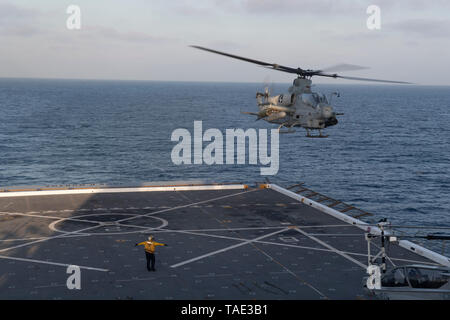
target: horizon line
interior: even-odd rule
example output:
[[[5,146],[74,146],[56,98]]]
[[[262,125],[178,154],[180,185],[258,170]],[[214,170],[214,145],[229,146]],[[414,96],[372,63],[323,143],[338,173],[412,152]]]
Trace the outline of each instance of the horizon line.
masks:
[[[0,76],[0,79],[4,80],[8,79],[15,80],[51,80],[74,81],[111,81],[134,82],[157,82],[200,83],[225,83],[260,84],[260,82],[248,81],[233,81],[211,80],[162,80],[140,79],[122,79],[114,78],[116,79],[94,78],[70,78],[48,77],[8,77]],[[335,83],[327,82],[315,83],[321,85],[357,85],[380,86],[389,86],[393,85],[398,86],[406,86],[403,84],[387,84],[371,83],[359,81],[355,81],[354,83]],[[435,87],[449,87],[450,84],[418,84],[414,83],[412,84],[405,84],[408,86]],[[277,82],[279,81],[271,83],[284,84],[292,84],[292,82]]]

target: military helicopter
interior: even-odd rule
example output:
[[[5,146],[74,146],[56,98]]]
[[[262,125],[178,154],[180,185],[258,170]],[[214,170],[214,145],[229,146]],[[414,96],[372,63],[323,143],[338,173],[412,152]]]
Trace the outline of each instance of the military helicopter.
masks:
[[[329,135],[323,135],[321,130],[327,127],[333,126],[338,123],[336,116],[344,114],[336,113],[331,105],[331,99],[335,95],[339,98],[339,93],[335,92],[329,95],[328,97],[321,93],[311,91],[312,82],[311,78],[314,76],[376,82],[402,84],[412,84],[407,82],[343,76],[330,72],[359,70],[368,68],[360,66],[347,64],[342,64],[319,70],[315,70],[289,67],[273,63],[269,63],[222,52],[195,45],[191,47],[213,53],[256,64],[271,69],[292,74],[296,74],[297,78],[293,81],[293,85],[289,87],[288,93],[271,96],[267,87],[264,93],[257,92],[256,97],[259,112],[244,112],[242,113],[256,116],[258,120],[262,119],[270,123],[279,124],[278,128],[280,132],[287,133],[295,132],[294,127],[302,127],[306,129],[307,137],[314,138],[325,138]],[[309,131],[318,130],[319,135],[312,135]],[[287,128],[287,131],[280,131],[283,127]]]

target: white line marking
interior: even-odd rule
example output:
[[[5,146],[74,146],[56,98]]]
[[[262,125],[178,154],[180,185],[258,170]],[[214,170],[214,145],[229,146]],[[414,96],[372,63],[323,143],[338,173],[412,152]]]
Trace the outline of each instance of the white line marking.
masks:
[[[366,230],[368,224],[356,218],[354,218],[327,206],[283,188],[274,184],[269,184],[268,188],[288,196],[314,208],[322,212],[359,228],[359,229]],[[407,240],[400,240],[398,245],[403,248],[437,263],[446,266],[450,266],[450,259],[447,257],[425,248]],[[371,232],[379,235],[381,232],[379,228],[375,227],[371,227]]]
[[[81,219],[66,217],[45,216],[41,215],[32,214],[28,213],[10,212],[9,212],[2,212],[2,214],[9,215],[16,215],[38,218],[54,219],[61,220],[68,220],[80,222],[94,223],[98,224],[100,222],[96,221],[93,221]]]
[[[182,208],[185,208],[196,204],[209,202],[222,199],[239,195],[254,192],[260,189],[255,189],[253,190],[235,193],[228,195],[220,197],[202,201],[197,203],[193,203],[185,205],[174,207],[167,209],[150,213],[148,214],[136,216],[119,220],[115,222],[119,223],[130,220],[140,217],[152,215],[159,213],[171,211]],[[70,232],[52,237],[49,237],[45,239],[42,239],[15,246],[3,249],[0,250],[0,252],[4,252],[10,250],[22,247],[45,241],[63,237],[72,234],[76,234],[85,231],[94,229],[99,227],[102,225],[98,225]]]
[[[45,239],[48,237],[33,237],[31,238],[24,238],[8,239],[4,239],[0,240],[0,242],[8,242],[21,241],[34,240]],[[70,235],[66,236],[66,238],[79,237],[85,237],[91,235],[89,234],[73,234],[75,235]]]
[[[246,245],[259,240],[278,234],[286,231],[290,229],[289,228],[285,228],[269,234],[268,234],[258,237],[254,239],[244,241],[240,243],[224,248],[205,254],[173,265],[172,264],[171,268],[175,268],[204,258],[210,256],[230,250],[241,246]]]
[[[255,230],[263,230],[278,229],[282,229],[286,227],[278,226],[268,226],[266,227],[251,227],[231,228],[223,228],[203,229],[185,229],[187,230],[168,229],[160,230],[163,231],[171,231],[176,232],[180,231],[185,232],[212,232],[216,231],[220,232],[225,231],[234,231]]]
[[[323,234],[319,233],[315,234],[311,233],[308,235],[313,236],[319,236],[319,237],[323,236],[342,237],[364,237],[364,234],[331,234]]]
[[[233,276],[233,274],[208,274],[204,275],[194,275],[195,278],[205,278],[216,277],[220,277]]]
[[[323,241],[315,237],[296,227],[294,229],[310,239],[315,241],[325,247],[340,255],[345,258],[361,267],[366,270],[367,266],[365,265],[353,258],[341,251],[337,249]]]
[[[160,230],[162,231],[170,233],[171,232],[178,233],[182,233],[194,235],[210,237],[217,238],[232,240],[243,241],[245,241],[260,242],[255,240],[242,238],[226,236],[219,235],[213,234],[207,234],[203,233],[181,230],[163,229],[165,230]],[[270,228],[273,229],[282,229],[280,228]],[[287,228],[283,228],[283,230],[285,229]],[[228,230],[223,230],[226,231]]]
[[[278,243],[266,241],[255,241],[255,243],[267,244],[272,245],[302,249],[314,251],[333,252],[334,252],[334,250],[322,248],[309,247],[305,246],[287,244],[285,243]],[[412,263],[422,264],[433,265],[438,265],[440,264],[421,261],[413,260],[398,258],[390,258],[391,260],[407,262]],[[340,251],[343,253],[349,255],[367,257],[367,254],[361,253],[352,252],[344,251]],[[238,240],[238,238],[235,239]]]
[[[238,195],[247,194],[252,192],[259,191],[259,189],[255,189],[253,190],[235,193],[228,195],[215,198],[201,201],[199,202],[182,205],[176,207],[172,207],[170,208],[157,211],[146,214],[128,218],[117,220],[117,222],[121,223],[121,222],[130,220],[135,219],[140,217],[144,217],[167,212],[175,210],[192,206],[197,205],[202,203],[206,203],[231,197],[237,196]]]
[[[55,284],[53,285],[49,285],[37,286],[33,287],[36,289],[45,288],[62,287],[66,286],[66,284],[65,284]]]
[[[18,191],[0,192],[0,197],[4,197],[8,198],[12,197],[33,196],[58,195],[77,194],[113,193],[140,192],[186,191],[207,190],[233,190],[246,188],[246,185],[229,184],[231,185],[213,185],[191,186],[180,186],[142,187],[108,188],[82,189],[47,190],[35,191]]]
[[[154,277],[150,277],[152,278],[136,278],[128,279],[124,279],[114,280],[117,282],[122,282],[139,281],[144,281],[153,280],[157,279]]]
[[[0,256],[0,259],[4,259],[21,261],[28,262],[44,264],[60,266],[67,267],[75,264],[69,264],[59,263],[47,261],[31,259],[14,257],[6,256]],[[95,271],[99,271],[106,272],[110,270],[106,269],[98,268],[84,266],[76,265],[82,269],[90,270]]]
[[[70,234],[75,234],[79,233],[83,231],[94,229],[99,227],[102,225],[98,225],[96,226],[90,227],[79,230],[58,235],[57,236],[49,237],[42,239],[29,242],[24,244],[18,245],[0,250],[0,252],[4,252],[10,250],[19,248],[23,247],[37,243],[45,241],[64,237]]]
[[[299,277],[298,275],[286,267],[286,266],[279,262],[270,255],[263,250],[255,246],[257,249],[272,261],[276,263],[280,266],[290,274],[300,281],[303,284],[307,286],[318,294],[322,297],[326,299],[328,299],[329,298],[318,289],[312,285],[308,282]]]
[[[8,203],[7,205],[3,206],[2,210],[6,209],[8,207],[12,204],[14,203],[12,202]]]

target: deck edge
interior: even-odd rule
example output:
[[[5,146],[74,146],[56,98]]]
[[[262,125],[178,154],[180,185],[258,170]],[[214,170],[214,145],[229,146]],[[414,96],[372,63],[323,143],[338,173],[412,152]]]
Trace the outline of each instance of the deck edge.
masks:
[[[295,193],[279,186],[275,184],[267,184],[265,187],[283,194],[300,202],[306,205],[308,205],[320,211],[330,215],[342,221],[359,228],[367,232],[370,227],[370,232],[378,235],[381,234],[381,230],[377,227],[371,226],[364,222],[355,218],[346,215],[338,211],[301,195]],[[399,240],[398,245],[403,248],[444,266],[450,267],[450,259],[442,255],[407,240]],[[385,231],[386,236],[390,234]]]
[[[35,196],[57,195],[80,194],[112,193],[144,192],[161,192],[176,191],[223,190],[241,190],[248,189],[248,185],[244,184],[220,184],[216,185],[178,185],[156,186],[126,187],[88,188],[60,188],[56,189],[52,188],[46,188],[31,190],[11,190],[0,192],[0,197],[12,197]]]

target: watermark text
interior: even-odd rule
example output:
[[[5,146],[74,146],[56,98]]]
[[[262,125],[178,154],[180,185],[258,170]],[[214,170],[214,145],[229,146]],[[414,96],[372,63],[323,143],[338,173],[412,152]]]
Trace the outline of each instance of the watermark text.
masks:
[[[261,164],[260,175],[274,175],[278,173],[279,167],[279,135],[278,130],[274,129],[270,130],[270,155],[268,152],[269,138],[267,129],[258,129],[250,128],[245,130],[239,128],[225,130],[225,137],[219,129],[211,128],[203,132],[202,121],[194,121],[194,131],[192,136],[190,131],[186,129],[180,128],[173,131],[171,137],[171,141],[178,142],[173,148],[171,154],[171,159],[173,163],[177,165],[186,164],[194,164],[198,165],[205,164],[209,165],[238,164],[246,164],[247,159],[249,165],[254,165]],[[208,143],[204,148],[204,142]]]

